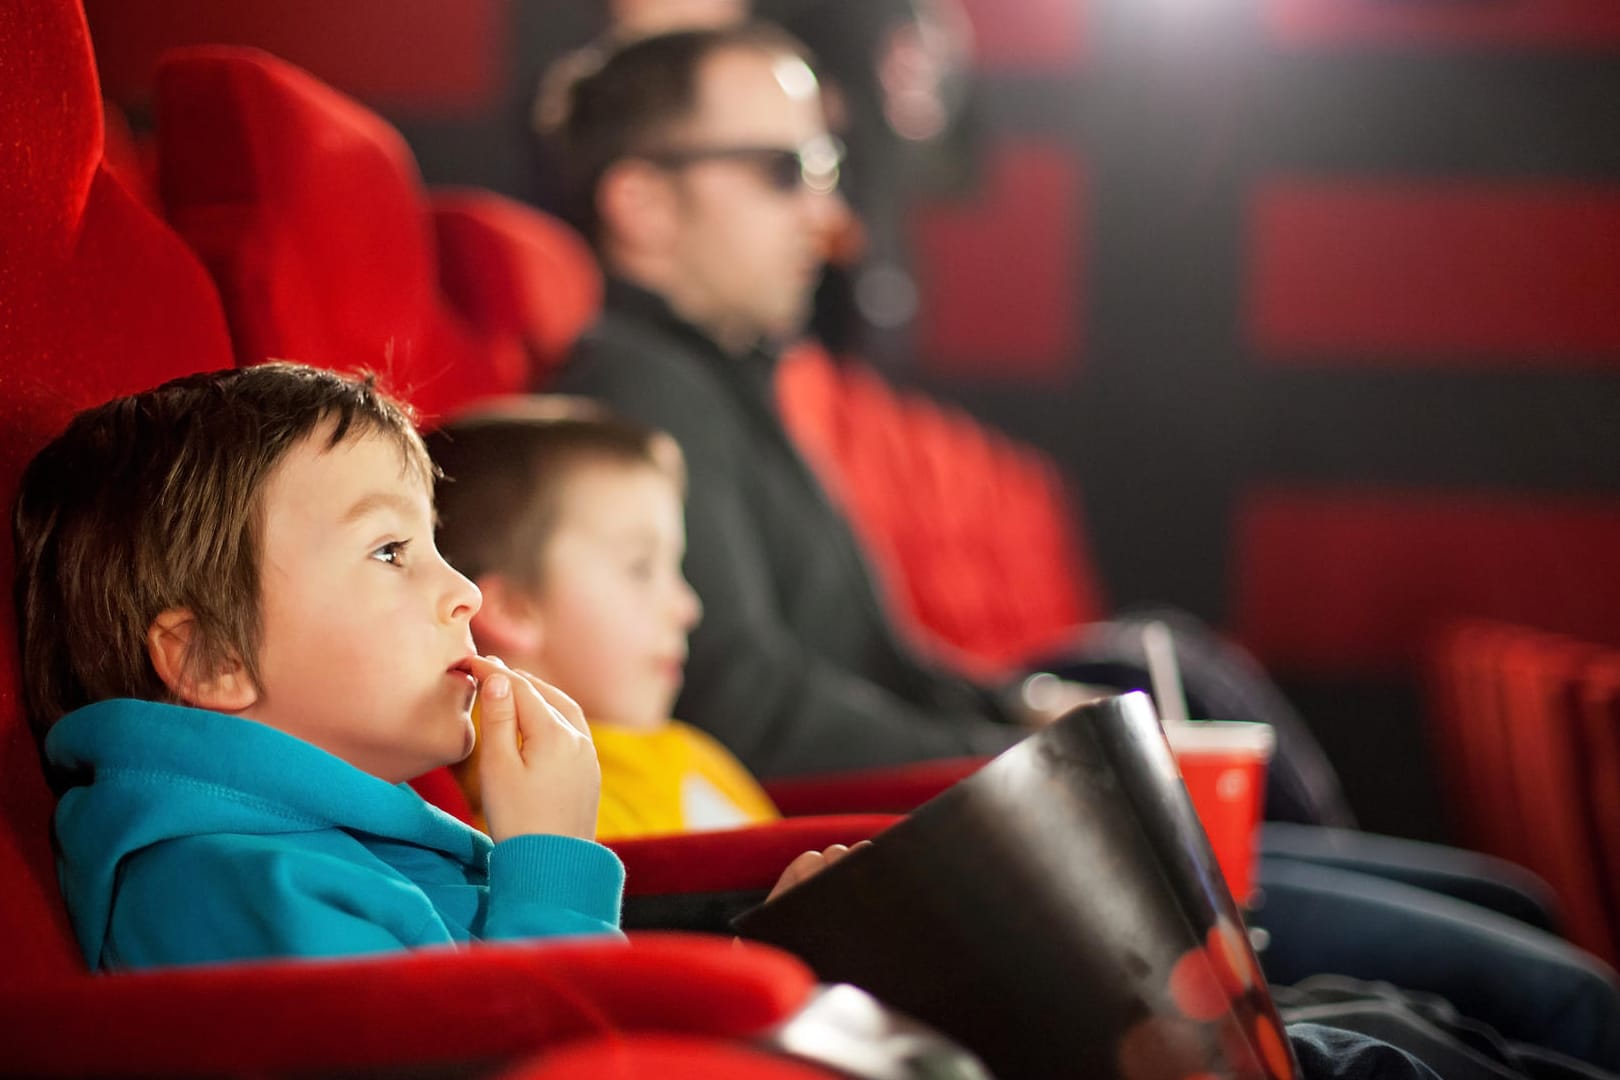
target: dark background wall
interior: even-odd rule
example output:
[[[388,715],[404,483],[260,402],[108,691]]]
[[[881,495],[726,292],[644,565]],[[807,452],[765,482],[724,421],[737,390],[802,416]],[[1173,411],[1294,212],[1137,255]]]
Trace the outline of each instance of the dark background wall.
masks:
[[[1606,0],[975,0],[965,5],[978,37],[971,167],[959,192],[917,200],[907,221],[921,299],[913,350],[876,355],[891,376],[951,400],[1056,456],[1080,493],[1093,556],[1115,607],[1173,602],[1237,633],[1283,678],[1340,767],[1364,824],[1397,832],[1444,835],[1421,733],[1421,680],[1424,643],[1447,617],[1485,613],[1620,644],[1620,58],[1620,6]],[[144,124],[154,57],[169,44],[228,41],[263,45],[369,103],[407,134],[429,183],[474,184],[529,198],[538,190],[526,116],[540,70],[597,29],[601,12],[574,0],[87,0],[106,92]]]

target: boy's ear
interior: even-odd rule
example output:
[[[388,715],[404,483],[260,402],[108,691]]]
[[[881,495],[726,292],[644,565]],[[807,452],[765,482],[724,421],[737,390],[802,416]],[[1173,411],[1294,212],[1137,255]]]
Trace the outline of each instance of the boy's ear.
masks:
[[[258,692],[239,657],[232,655],[219,671],[203,675],[193,671],[188,661],[196,625],[195,618],[187,608],[171,608],[162,612],[154,619],[147,632],[148,655],[157,674],[178,700],[188,705],[228,713],[238,713],[258,701]]]
[[[543,620],[532,592],[498,573],[479,576],[476,583],[482,594],[482,604],[471,625],[478,650],[499,656],[508,663],[520,666],[532,665],[544,642]]]

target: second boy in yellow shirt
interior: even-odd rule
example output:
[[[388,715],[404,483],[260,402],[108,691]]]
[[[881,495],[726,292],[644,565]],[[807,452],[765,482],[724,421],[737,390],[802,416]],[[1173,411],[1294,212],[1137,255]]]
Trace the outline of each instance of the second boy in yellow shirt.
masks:
[[[507,405],[462,418],[429,437],[429,447],[446,478],[439,490],[439,541],[446,558],[479,585],[485,601],[472,626],[479,648],[554,683],[579,702],[591,726],[603,777],[597,836],[606,839],[738,826],[775,820],[778,812],[754,779],[724,747],[699,730],[669,718],[681,685],[687,635],[701,616],[700,603],[680,572],[685,549],[683,461],[678,447],[670,437],[612,417],[591,404],[571,399],[516,399]],[[457,773],[477,813],[480,805],[476,766],[469,761]]]

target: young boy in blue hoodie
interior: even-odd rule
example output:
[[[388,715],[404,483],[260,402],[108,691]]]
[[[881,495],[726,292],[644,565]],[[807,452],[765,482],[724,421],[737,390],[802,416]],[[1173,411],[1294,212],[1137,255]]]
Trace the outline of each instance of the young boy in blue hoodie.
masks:
[[[15,512],[18,611],[27,709],[61,796],[56,821],[60,878],[80,945],[91,968],[112,969],[276,957],[344,955],[477,940],[617,934],[622,865],[593,839],[600,776],[588,729],[576,704],[544,682],[474,653],[469,627],[481,594],[434,550],[433,469],[409,416],[366,381],[282,363],[183,378],[81,413],[27,468]],[[404,781],[471,752],[475,694],[487,745],[479,758],[489,837],[423,803]]]

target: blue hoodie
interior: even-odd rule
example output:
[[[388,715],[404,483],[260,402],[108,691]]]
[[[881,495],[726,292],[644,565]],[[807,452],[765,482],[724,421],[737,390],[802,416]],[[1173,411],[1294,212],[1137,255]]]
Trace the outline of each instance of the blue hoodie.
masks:
[[[59,719],[46,737],[46,756],[67,789],[55,813],[60,879],[80,945],[91,968],[113,969],[279,957],[336,956],[478,940],[616,934],[624,870],[612,852],[590,841],[549,835],[520,836],[497,843],[424,802],[408,785],[383,781],[302,740],[258,723],[208,711],[135,700],[111,700],[87,706]]]

